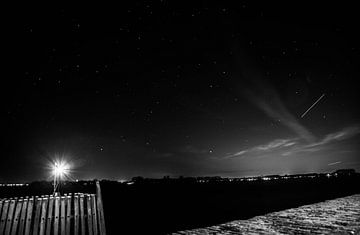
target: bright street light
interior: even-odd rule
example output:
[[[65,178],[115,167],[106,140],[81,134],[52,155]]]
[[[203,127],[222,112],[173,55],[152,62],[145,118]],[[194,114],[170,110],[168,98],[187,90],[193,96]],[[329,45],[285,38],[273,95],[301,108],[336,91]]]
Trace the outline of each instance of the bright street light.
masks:
[[[53,166],[53,173],[52,171],[53,175],[54,175],[61,178],[69,173],[69,168],[68,164],[61,162],[55,162]]]
[[[54,178],[54,187],[53,194],[55,195],[58,186],[63,178],[67,176],[70,172],[70,168],[69,164],[63,161],[55,161],[52,166],[52,174]]]

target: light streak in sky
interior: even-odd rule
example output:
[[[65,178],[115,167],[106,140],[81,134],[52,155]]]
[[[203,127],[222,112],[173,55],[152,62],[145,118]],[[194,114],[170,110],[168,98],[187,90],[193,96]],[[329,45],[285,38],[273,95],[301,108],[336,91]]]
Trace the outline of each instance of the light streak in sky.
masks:
[[[305,111],[301,116],[302,119],[316,104],[326,95],[324,94],[323,94],[319,97],[321,98],[319,98]]]
[[[336,161],[338,162],[329,163],[328,166],[334,165],[342,163],[341,161]]]

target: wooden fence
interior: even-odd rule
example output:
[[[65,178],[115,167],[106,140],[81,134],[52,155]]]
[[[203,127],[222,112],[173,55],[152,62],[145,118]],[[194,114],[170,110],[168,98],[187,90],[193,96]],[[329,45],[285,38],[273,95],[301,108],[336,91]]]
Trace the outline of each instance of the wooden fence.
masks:
[[[20,198],[0,199],[0,234],[10,235],[30,235],[59,234],[63,235],[78,234],[101,235],[106,234],[104,215],[101,194],[100,184],[96,181],[96,194],[89,194],[77,193],[58,196],[45,195],[41,196]]]

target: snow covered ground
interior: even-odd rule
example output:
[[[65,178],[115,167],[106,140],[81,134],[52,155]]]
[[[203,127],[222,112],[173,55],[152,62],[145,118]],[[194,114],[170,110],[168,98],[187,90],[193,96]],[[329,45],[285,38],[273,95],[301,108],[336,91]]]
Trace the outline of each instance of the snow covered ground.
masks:
[[[360,194],[350,196],[299,207],[255,217],[247,220],[238,220],[214,226],[198,229],[184,231],[180,231],[174,234],[255,234],[360,234]]]

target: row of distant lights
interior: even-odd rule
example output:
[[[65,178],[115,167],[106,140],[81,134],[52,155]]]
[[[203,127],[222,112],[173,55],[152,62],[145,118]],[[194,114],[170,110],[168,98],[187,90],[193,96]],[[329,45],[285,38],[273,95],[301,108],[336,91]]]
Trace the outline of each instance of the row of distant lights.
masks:
[[[289,176],[271,177],[258,177],[252,178],[254,177],[246,178],[228,178],[227,180],[231,181],[229,182],[238,181],[255,181],[260,179],[266,181],[272,180],[287,179],[309,178],[314,178],[317,176],[311,175],[309,176]],[[118,180],[118,182],[122,183],[126,182],[128,184],[126,185],[131,185],[135,183],[132,181],[127,182],[124,180]],[[209,182],[208,180],[204,179],[198,179],[197,182],[200,183],[205,183]],[[326,177],[331,177],[331,174],[326,174]],[[337,174],[333,174],[336,176],[337,176]]]
[[[28,183],[22,184],[24,183],[13,183],[11,184],[0,184],[0,187],[3,187],[1,186],[6,187],[18,187],[25,186],[29,186],[29,184]]]
[[[271,177],[261,177],[260,179],[264,180],[266,181],[271,180],[284,179],[288,179],[293,178],[291,179],[304,178],[314,178],[317,176],[312,175],[310,176],[293,176],[289,177],[289,176]],[[240,181],[254,181],[259,179],[260,178],[244,178],[240,179]],[[326,177],[331,177],[331,174],[326,174]],[[232,181],[235,179],[230,179],[230,181]],[[337,176],[337,174],[334,175]]]
[[[24,184],[20,183],[15,183],[17,184],[0,184],[0,188],[1,186],[12,187],[26,186],[30,185],[28,183]],[[240,181],[254,181],[258,179],[259,178],[241,178]],[[279,178],[279,177],[274,177],[275,178],[269,177],[263,177],[260,179],[265,180],[279,179]],[[208,182],[205,180],[200,180],[197,182],[203,183]],[[290,177],[286,176],[282,176],[284,177],[280,177],[281,178],[284,179],[289,179]],[[292,177],[293,178],[303,178],[303,176],[294,176],[296,177]],[[305,176],[309,178],[313,178],[316,176]],[[126,181],[124,180],[120,180],[118,181],[122,183]],[[127,184],[134,184],[134,182],[127,182]],[[331,177],[331,174],[326,174],[327,177]],[[231,178],[228,180],[233,181],[235,180]],[[76,179],[75,182],[77,182],[80,180]],[[334,175],[337,176],[337,174]]]
[[[312,175],[310,176],[289,176],[271,177],[266,177],[246,178],[242,178],[238,179],[230,178],[229,181],[231,182],[236,180],[239,181],[255,181],[259,179],[267,181],[270,180],[286,179],[290,179],[290,178],[294,179],[303,178],[314,178],[317,176]],[[198,182],[203,183],[208,182],[205,180],[198,180]],[[331,174],[326,174],[326,177],[331,177]],[[336,176],[337,176],[337,174],[333,174]]]

